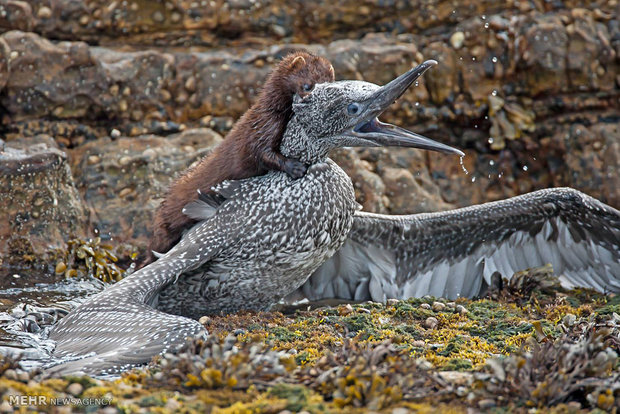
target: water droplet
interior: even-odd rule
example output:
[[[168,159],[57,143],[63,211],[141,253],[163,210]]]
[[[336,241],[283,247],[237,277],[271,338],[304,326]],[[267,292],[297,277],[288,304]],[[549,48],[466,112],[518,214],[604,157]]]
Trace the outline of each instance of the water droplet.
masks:
[[[490,137],[488,139],[488,143],[491,144],[493,144],[494,140],[494,138]]]
[[[474,175],[471,180],[472,184],[473,183],[476,181],[476,177]]]
[[[528,171],[528,167],[529,166],[525,165],[522,167],[523,171]]]
[[[464,157],[462,155],[460,158],[460,164],[462,168],[462,169],[466,174],[470,174],[469,173],[465,166],[464,167],[464,163],[463,161]]]
[[[495,90],[493,90],[491,94],[493,95],[491,96],[497,96],[497,91]]]
[[[415,105],[416,107],[419,106],[419,102],[415,102]]]
[[[472,61],[475,61],[477,59],[474,57],[472,57]]]
[[[493,56],[495,57],[492,57],[492,61],[493,63],[497,63],[498,60],[497,57]]]
[[[489,165],[494,166],[492,165],[496,165],[495,164],[494,160],[490,160],[489,163]]]
[[[486,23],[485,22],[484,27],[488,29],[489,27],[489,23]]]

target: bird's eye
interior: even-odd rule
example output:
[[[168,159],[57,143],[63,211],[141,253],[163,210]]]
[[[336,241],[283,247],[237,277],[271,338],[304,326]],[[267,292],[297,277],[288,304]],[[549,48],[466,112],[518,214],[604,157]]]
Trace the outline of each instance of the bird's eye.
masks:
[[[360,110],[360,105],[356,103],[352,103],[348,105],[347,110],[350,115],[354,115],[358,113]]]
[[[307,92],[311,91],[313,89],[313,85],[311,84],[306,83],[304,84],[303,85],[303,90]]]

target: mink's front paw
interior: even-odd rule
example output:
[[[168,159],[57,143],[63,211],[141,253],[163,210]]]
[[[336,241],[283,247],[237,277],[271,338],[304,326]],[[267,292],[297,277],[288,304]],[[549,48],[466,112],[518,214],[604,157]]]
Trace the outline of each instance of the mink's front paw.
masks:
[[[284,171],[292,178],[296,179],[300,178],[304,176],[308,168],[305,164],[293,159],[287,159],[284,165]]]

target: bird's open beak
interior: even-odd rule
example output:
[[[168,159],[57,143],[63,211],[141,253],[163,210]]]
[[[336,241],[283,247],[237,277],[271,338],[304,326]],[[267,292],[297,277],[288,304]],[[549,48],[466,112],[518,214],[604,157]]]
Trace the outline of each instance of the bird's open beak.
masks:
[[[464,156],[463,152],[459,150],[396,126],[379,121],[377,117],[381,114],[397,99],[429,68],[437,64],[435,60],[428,60],[396,78],[387,84],[376,90],[370,98],[366,100],[367,104],[362,116],[363,120],[353,127],[349,134],[354,138],[358,146],[395,146],[419,148]]]

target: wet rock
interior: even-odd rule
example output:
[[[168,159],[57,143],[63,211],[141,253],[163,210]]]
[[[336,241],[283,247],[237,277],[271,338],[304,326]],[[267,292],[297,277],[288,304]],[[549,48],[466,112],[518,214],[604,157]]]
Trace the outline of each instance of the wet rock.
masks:
[[[170,68],[173,59],[170,55],[154,52],[123,53],[89,47],[81,42],[54,44],[34,34],[12,31],[1,36],[16,57],[11,60],[10,75],[5,86],[6,93],[0,97],[0,102],[7,110],[12,121],[48,116],[62,119],[69,118],[81,118],[92,119],[102,116],[111,116],[129,120],[130,114],[126,111],[131,101],[131,109],[148,113],[164,109],[159,100],[159,92],[164,81],[171,77]],[[124,94],[119,96],[112,93],[114,85],[119,85]]]
[[[519,37],[519,54],[520,58],[518,64],[524,67],[525,80],[527,84],[527,89],[532,95],[536,95],[544,91],[548,93],[556,93],[566,91],[568,87],[567,83],[561,81],[565,78],[568,47],[568,35],[565,27],[559,17],[546,15],[539,18],[534,21],[527,21],[522,32]]]
[[[71,152],[72,166],[76,179],[76,185],[91,212],[91,225],[97,229],[104,240],[112,237],[118,241],[130,241],[139,246],[145,246],[148,240],[153,215],[171,181],[175,175],[206,154],[215,145],[221,141],[221,136],[209,129],[191,129],[181,133],[172,135],[166,138],[150,135],[134,137],[120,137],[116,139],[104,138],[81,146]]]
[[[84,388],[81,384],[76,382],[69,385],[66,390],[68,393],[74,396],[78,396],[83,392]]]
[[[428,317],[424,322],[424,327],[428,329],[434,329],[437,327],[439,322],[437,318],[433,317]]]
[[[446,307],[446,305],[444,303],[440,302],[433,302],[432,307],[431,307],[433,311],[438,312],[443,311]]]
[[[10,262],[21,262],[31,260],[34,256],[42,255],[52,248],[63,247],[66,240],[72,237],[84,237],[87,233],[87,213],[74,183],[66,153],[59,150],[53,139],[47,136],[39,136],[31,138],[24,138],[7,142],[0,150],[0,208],[6,218],[0,221],[0,256],[7,256]]]

